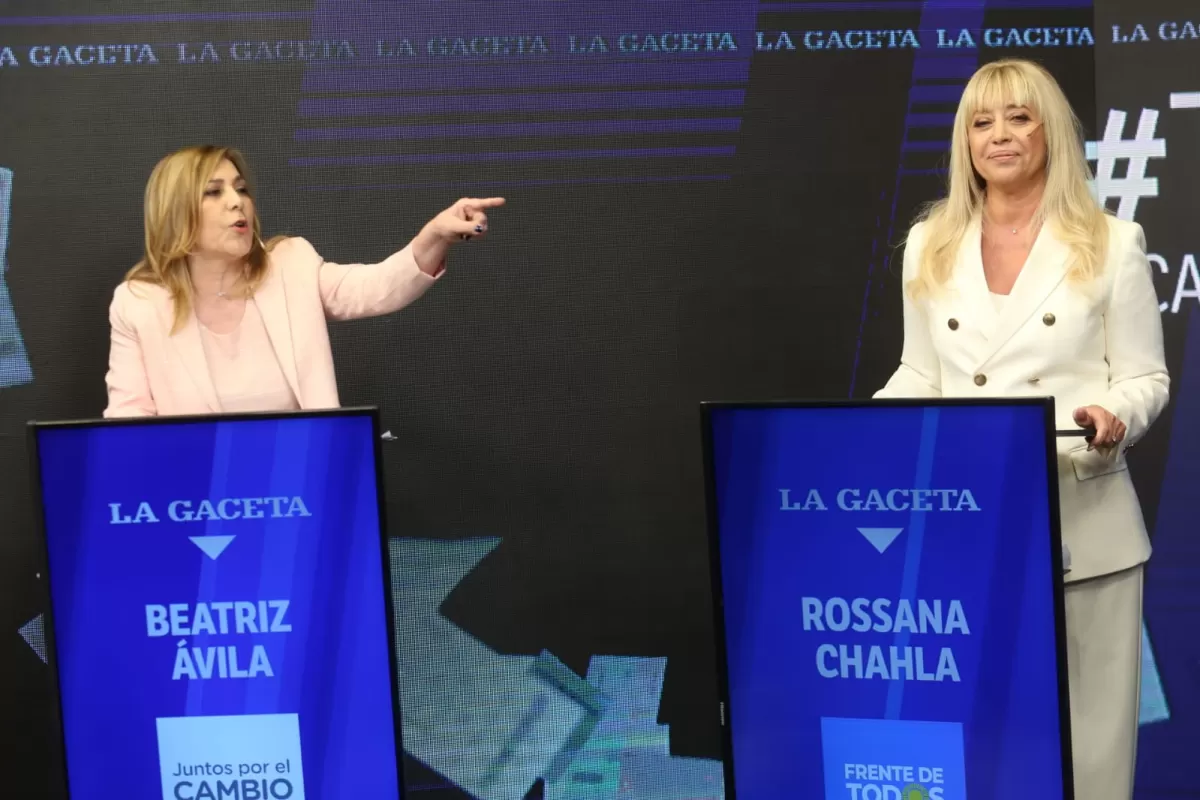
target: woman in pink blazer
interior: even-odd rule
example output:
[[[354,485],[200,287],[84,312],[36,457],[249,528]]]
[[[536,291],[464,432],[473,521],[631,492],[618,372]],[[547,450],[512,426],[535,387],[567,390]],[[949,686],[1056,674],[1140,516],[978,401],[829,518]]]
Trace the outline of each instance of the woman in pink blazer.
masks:
[[[145,256],[116,288],[110,308],[111,340],[106,417],[195,414],[339,407],[339,401],[326,320],[358,318],[392,313],[417,300],[442,273],[451,244],[486,234],[486,210],[504,204],[503,199],[461,200],[432,219],[406,247],[376,265],[340,265],[324,261],[306,239],[285,237],[263,243],[243,156],[231,148],[204,146],[184,149],[163,159],[152,172],[145,194]]]

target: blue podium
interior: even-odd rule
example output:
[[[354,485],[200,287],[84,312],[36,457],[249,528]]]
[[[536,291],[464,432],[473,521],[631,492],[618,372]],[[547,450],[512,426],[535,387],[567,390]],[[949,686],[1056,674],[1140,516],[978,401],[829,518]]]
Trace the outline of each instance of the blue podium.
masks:
[[[284,800],[401,797],[402,746],[382,515],[378,421],[375,409],[347,409],[325,412],[30,424],[37,501],[44,535],[50,603],[47,628],[49,662],[57,681],[69,794],[73,800],[214,800]]]
[[[1069,712],[1063,627],[1063,576],[1052,399],[1003,401],[889,401],[777,404],[704,404],[702,410],[726,752],[726,796],[732,800],[815,798],[855,800],[1071,800]]]

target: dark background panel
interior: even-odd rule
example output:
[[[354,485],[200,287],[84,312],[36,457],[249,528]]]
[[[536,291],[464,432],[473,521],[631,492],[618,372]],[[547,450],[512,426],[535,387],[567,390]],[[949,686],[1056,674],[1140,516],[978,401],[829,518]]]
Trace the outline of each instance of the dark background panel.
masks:
[[[1195,68],[1200,51],[1195,5],[1184,0],[1148,0],[1140,4],[1106,0],[1096,3],[1097,28],[1106,32],[1096,46],[1098,137],[1133,141],[1143,116],[1158,118],[1143,138],[1161,139],[1166,154],[1145,160],[1143,171],[1118,157],[1105,190],[1111,208],[1118,208],[1119,196],[1131,191],[1121,180],[1143,174],[1157,180],[1157,190],[1139,198],[1131,216],[1145,231],[1163,311],[1168,364],[1172,377],[1172,405],[1130,459],[1136,487],[1147,513],[1155,553],[1147,568],[1144,607],[1147,642],[1155,660],[1156,690],[1143,695],[1143,717],[1152,716],[1142,727],[1138,753],[1138,797],[1196,797],[1200,792],[1191,762],[1195,755],[1189,743],[1200,739],[1200,645],[1190,633],[1200,626],[1200,554],[1195,535],[1194,493],[1197,480],[1195,451],[1200,441],[1191,418],[1198,399],[1200,314],[1195,267],[1200,241],[1195,222],[1200,182],[1200,108],[1172,108],[1172,94],[1200,92],[1200,74]],[[1124,130],[1118,130],[1112,111],[1126,113]],[[1152,145],[1145,142],[1136,146],[1144,155]]]

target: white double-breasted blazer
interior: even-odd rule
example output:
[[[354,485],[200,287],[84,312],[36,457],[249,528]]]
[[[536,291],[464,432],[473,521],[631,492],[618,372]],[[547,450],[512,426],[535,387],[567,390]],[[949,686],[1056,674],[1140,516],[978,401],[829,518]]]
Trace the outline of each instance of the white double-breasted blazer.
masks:
[[[1119,448],[1089,451],[1083,437],[1057,440],[1062,534],[1070,554],[1071,582],[1115,572],[1144,563],[1150,556],[1150,544],[1139,502],[1127,469],[1126,451],[1144,435],[1168,402],[1169,380],[1164,357],[1162,322],[1140,225],[1110,217],[1107,256],[1096,278],[1084,284],[1067,277],[1071,252],[1054,234],[1052,223],[1044,225],[1010,294],[999,307],[988,289],[982,263],[979,219],[966,233],[949,281],[936,292],[911,298],[906,286],[916,275],[923,245],[924,223],[918,223],[910,233],[904,256],[904,338],[901,365],[876,397],[991,397],[1054,396],[1057,428],[1074,429],[1073,411],[1080,406],[1101,405],[1127,425],[1127,435]],[[981,446],[987,446],[987,432],[981,432]]]

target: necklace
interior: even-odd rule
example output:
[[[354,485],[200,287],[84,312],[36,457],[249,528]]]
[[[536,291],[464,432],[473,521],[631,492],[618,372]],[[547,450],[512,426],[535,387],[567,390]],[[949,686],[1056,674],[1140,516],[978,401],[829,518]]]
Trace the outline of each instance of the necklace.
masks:
[[[236,286],[238,278],[245,277],[244,269],[242,274],[236,277],[229,289],[225,289],[225,282],[227,273],[222,273],[219,286],[215,292],[215,297],[220,298],[226,298],[231,296],[231,293]],[[197,289],[195,282],[193,280],[193,290]]]
[[[1031,219],[1022,225],[1017,227],[1012,227],[1009,229],[1012,235],[1016,235],[1023,229],[1029,226],[1033,220]],[[985,213],[983,216],[984,222],[990,226],[997,227],[1009,227],[1007,226],[998,226],[989,219]]]

